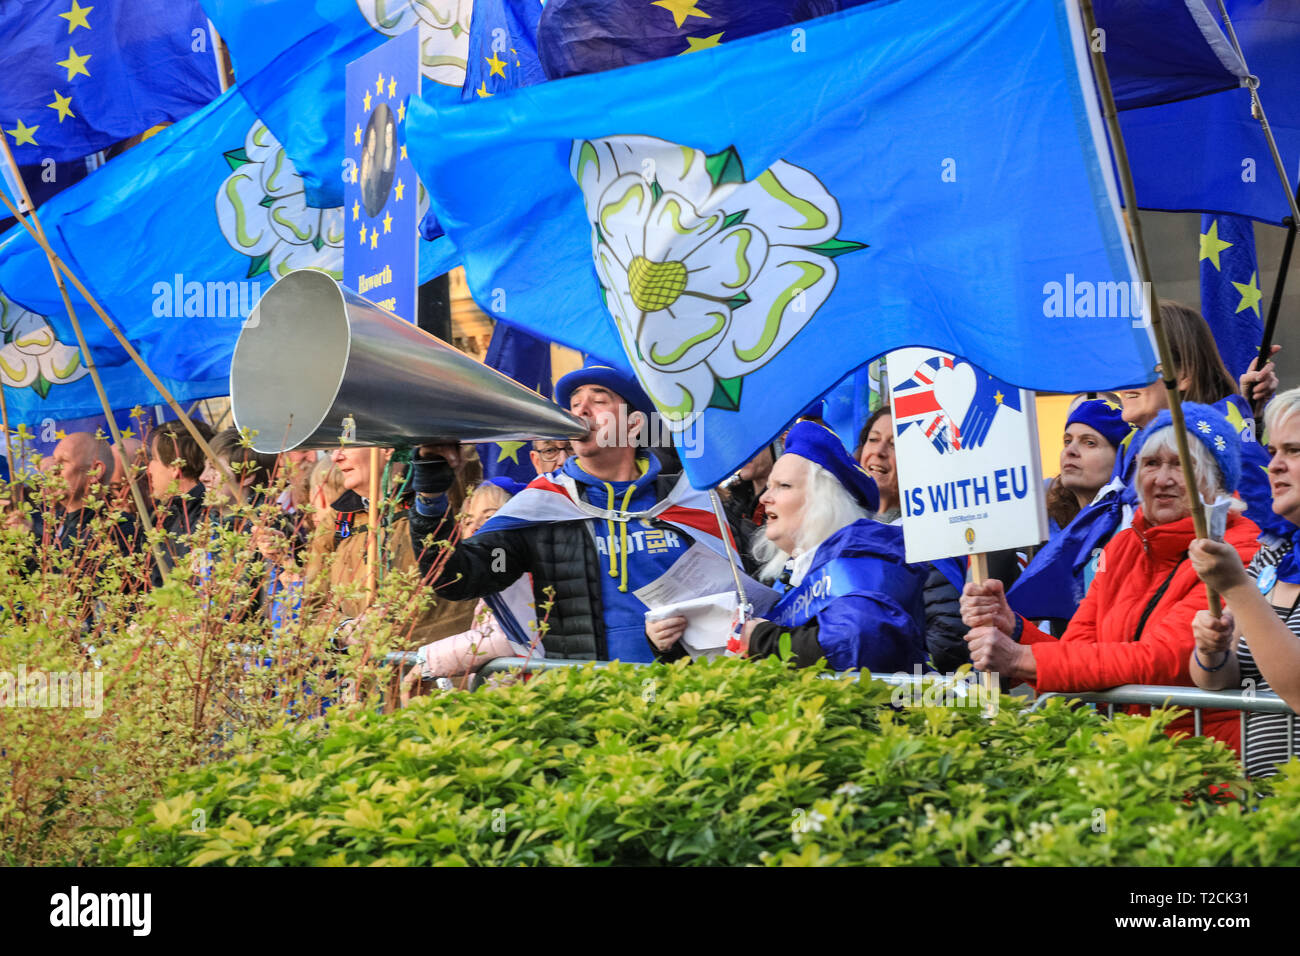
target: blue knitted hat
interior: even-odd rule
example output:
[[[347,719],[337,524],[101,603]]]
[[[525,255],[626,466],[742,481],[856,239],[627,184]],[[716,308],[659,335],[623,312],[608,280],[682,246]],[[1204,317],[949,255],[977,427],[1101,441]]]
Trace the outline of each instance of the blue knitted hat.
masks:
[[[1123,420],[1121,407],[1104,399],[1094,399],[1080,403],[1070,414],[1066,423],[1067,428],[1073,424],[1082,424],[1104,437],[1116,450],[1134,427]]]
[[[1226,492],[1231,493],[1236,491],[1241,478],[1241,460],[1240,439],[1237,431],[1220,412],[1211,406],[1183,401],[1182,408],[1188,434],[1200,441],[1211,454],[1219,470]],[[1139,453],[1146,442],[1157,430],[1172,425],[1171,412],[1167,409],[1163,409],[1135,440]]]

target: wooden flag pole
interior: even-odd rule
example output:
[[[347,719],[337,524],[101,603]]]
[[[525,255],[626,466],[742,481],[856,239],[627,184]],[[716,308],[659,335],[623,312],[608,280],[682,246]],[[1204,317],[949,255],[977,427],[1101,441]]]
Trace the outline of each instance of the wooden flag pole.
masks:
[[[991,717],[996,711],[995,703],[1000,697],[1000,676],[985,670],[981,675],[987,706],[986,711]],[[969,556],[970,568],[972,583],[980,585],[986,582],[989,577],[987,553],[981,552]]]
[[[239,484],[230,471],[217,458],[206,440],[197,429],[186,412],[180,407],[175,398],[147,364],[92,294],[54,251],[47,239],[34,212],[29,223],[26,218],[19,216],[17,209],[0,190],[0,200],[19,220],[46,254],[47,258],[57,266],[56,279],[66,303],[68,301],[61,276],[65,276],[103,322],[168,405],[217,470],[233,485]],[[76,319],[69,302],[69,314],[75,325]]]
[[[373,605],[376,598],[378,582],[377,577],[378,555],[380,476],[379,457],[379,447],[371,447],[369,458],[370,475],[369,486],[367,555],[367,569],[366,582],[368,598],[367,607]]]
[[[1119,122],[1103,53],[1093,44],[1089,44],[1091,60],[1118,171],[1125,208],[1128,212],[1131,239],[1140,276],[1144,284],[1147,314],[1150,319],[1159,357],[1158,370],[1165,388],[1196,536],[1200,538],[1208,537],[1208,525],[1194,470],[1171,350],[1160,314],[1142,233],[1132,174]],[[1092,36],[1097,28],[1092,0],[1080,0],[1085,26],[1085,36]],[[1220,596],[1207,586],[1209,609],[1216,617],[1221,613]]]
[[[74,310],[57,262],[48,243],[41,242],[76,336],[81,355],[94,386],[121,461],[141,522],[145,520],[149,513],[135,475],[127,460],[122,438],[96,366],[87,345],[81,326]],[[15,176],[22,199],[28,206],[31,219],[39,235],[39,241],[45,238],[36,216],[35,208],[7,143],[0,137],[5,159]],[[150,546],[156,561],[164,572],[171,566],[156,541]],[[0,197],[19,220],[26,223],[24,218],[1,190]]]

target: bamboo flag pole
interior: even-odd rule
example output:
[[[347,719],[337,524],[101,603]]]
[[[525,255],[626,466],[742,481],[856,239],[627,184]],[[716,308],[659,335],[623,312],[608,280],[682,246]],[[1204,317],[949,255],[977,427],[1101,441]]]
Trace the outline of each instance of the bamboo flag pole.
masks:
[[[60,258],[49,243],[34,212],[31,223],[20,216],[20,222],[42,249],[50,261],[57,264],[56,280],[63,289],[60,275],[65,276],[115,337],[119,344],[145,375],[202,450],[207,458],[228,482],[237,485],[237,481],[229,470],[219,461],[208,443],[170,392],[143,359],[112,319],[80,280]],[[0,199],[13,215],[18,216],[17,210],[1,190]]]
[[[96,366],[94,362],[59,269],[57,258],[47,243],[42,243],[64,305],[74,330],[83,361],[91,378],[102,407],[141,521],[149,514],[136,477],[127,460],[122,438]],[[15,176],[21,198],[27,205],[31,219],[42,240],[45,236],[36,217],[35,205],[32,201],[7,143],[0,136],[0,144],[3,148],[4,157]],[[151,547],[160,569],[165,572],[170,565],[156,541]],[[21,221],[25,221],[5,195],[5,204]]]
[[[1160,314],[1142,233],[1132,174],[1120,126],[1103,53],[1091,42],[1089,46],[1098,91],[1102,99],[1104,114],[1119,175],[1124,204],[1127,211],[1131,238],[1140,276],[1144,285],[1147,314],[1150,318],[1159,356],[1158,370],[1165,388],[1179,457],[1190,504],[1195,533],[1198,538],[1208,537],[1207,520],[1195,476],[1172,354]],[[1079,0],[1085,24],[1085,36],[1092,36],[1097,29],[1092,0]],[[1221,613],[1219,595],[1207,586],[1209,609],[1216,617]]]
[[[7,413],[7,405],[4,394],[3,371],[0,369],[0,426],[3,427],[9,473],[12,481],[16,476],[16,462],[14,457]]]

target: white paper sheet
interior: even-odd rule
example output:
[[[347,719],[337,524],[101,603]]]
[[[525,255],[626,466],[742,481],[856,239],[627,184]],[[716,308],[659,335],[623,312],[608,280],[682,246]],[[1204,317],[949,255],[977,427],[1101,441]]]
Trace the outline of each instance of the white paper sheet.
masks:
[[[697,541],[660,577],[636,590],[634,594],[647,608],[656,609],[696,598],[734,590],[734,580],[728,560]],[[763,615],[776,601],[778,596],[775,591],[749,579],[745,579],[746,599],[753,605],[755,614]]]
[[[646,612],[645,617],[648,622],[679,616],[687,618],[687,627],[681,639],[681,643],[693,658],[719,656],[725,652],[732,620],[735,614],[737,598],[733,589],[669,605]]]

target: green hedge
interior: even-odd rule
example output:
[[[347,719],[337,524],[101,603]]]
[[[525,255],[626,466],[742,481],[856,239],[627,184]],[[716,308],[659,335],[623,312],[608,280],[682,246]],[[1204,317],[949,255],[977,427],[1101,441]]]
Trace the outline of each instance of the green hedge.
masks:
[[[893,709],[886,685],[818,679],[811,671],[790,671],[777,660],[562,670],[514,686],[425,698],[391,716],[365,712],[284,726],[254,740],[236,740],[243,755],[189,772],[167,786],[168,798],[148,806],[102,852],[101,863],[157,865],[765,864],[1252,865],[1300,862],[1300,763],[1293,762],[1264,801],[1244,782],[1232,752],[1208,739],[1169,740],[1159,729],[1171,716],[1102,718],[1089,709],[1054,701],[1038,714],[1025,714],[1007,697],[994,719],[961,707]]]

